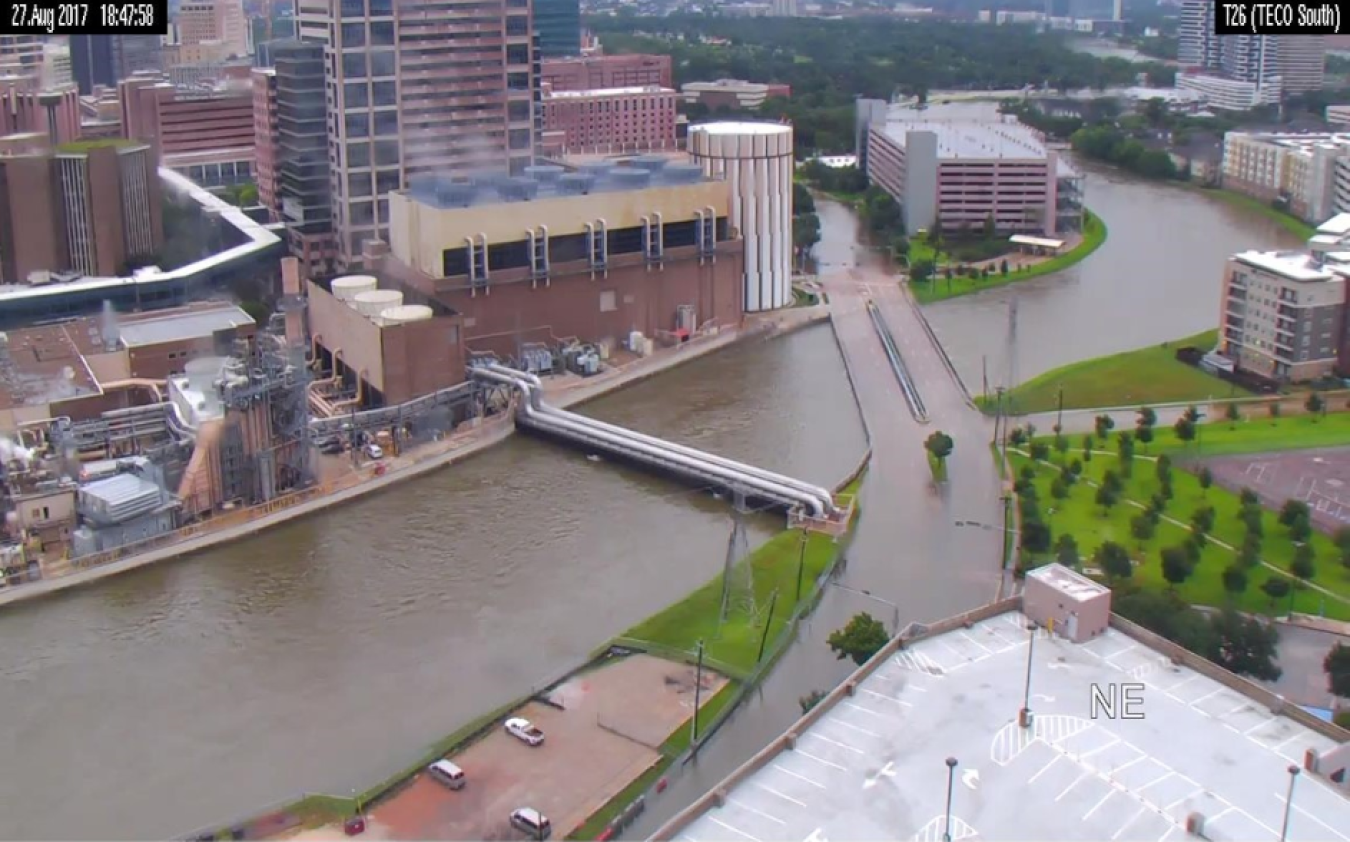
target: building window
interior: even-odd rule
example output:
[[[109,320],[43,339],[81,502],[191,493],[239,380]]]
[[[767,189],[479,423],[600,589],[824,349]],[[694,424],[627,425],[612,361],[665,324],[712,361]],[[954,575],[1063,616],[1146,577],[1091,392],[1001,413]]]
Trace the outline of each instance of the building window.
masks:
[[[386,21],[382,22],[372,22],[370,26],[370,42],[372,46],[393,46],[395,41],[394,30],[394,25],[392,21]]]
[[[507,17],[506,30],[507,36],[520,36],[529,34],[529,19],[525,16],[512,15]]]
[[[376,190],[376,194],[382,196],[391,191],[398,190],[400,186],[400,183],[398,170],[382,170],[377,172]],[[382,218],[387,219],[387,217],[382,216]]]
[[[367,106],[369,101],[368,88],[366,82],[357,82],[344,84],[344,105],[349,108],[356,107],[363,107]]]
[[[366,34],[365,23],[344,23],[341,27],[341,46],[345,48],[348,47],[363,47],[366,43]]]
[[[371,77],[393,77],[396,73],[396,53],[392,50],[370,51],[370,57]]]
[[[600,292],[599,305],[600,312],[604,313],[609,312],[613,312],[617,310],[617,298],[615,290],[606,290]]]
[[[391,166],[397,166],[399,162],[399,142],[396,140],[377,140],[375,143],[375,160],[376,166],[382,167]]]
[[[397,98],[396,83],[392,81],[378,81],[373,83],[373,91],[372,100],[375,106],[388,106],[397,104]]]
[[[527,129],[516,129],[509,132],[509,145],[511,150],[521,150],[529,148],[531,132]]]
[[[347,153],[346,157],[348,165],[353,168],[365,168],[370,166],[370,143],[366,141],[347,143]]]
[[[516,44],[507,47],[507,64],[524,64],[529,63],[530,57],[530,50],[528,45]]]
[[[353,138],[369,137],[370,131],[369,118],[367,114],[361,113],[348,113],[345,118],[345,127],[347,136]]]
[[[370,175],[367,171],[358,173],[353,173],[348,176],[348,196],[353,198],[360,197],[366,197],[371,195],[371,188]]]
[[[342,56],[342,63],[343,73],[346,78],[357,79],[363,79],[367,77],[367,66],[366,61],[367,53],[363,52],[356,53],[347,53]]]
[[[356,202],[351,205],[351,221],[354,226],[361,226],[372,225],[374,222],[374,206],[372,202],[368,201]],[[365,195],[369,195],[368,191]]]
[[[395,111],[382,111],[375,114],[375,134],[378,136],[389,136],[398,134],[398,113]]]

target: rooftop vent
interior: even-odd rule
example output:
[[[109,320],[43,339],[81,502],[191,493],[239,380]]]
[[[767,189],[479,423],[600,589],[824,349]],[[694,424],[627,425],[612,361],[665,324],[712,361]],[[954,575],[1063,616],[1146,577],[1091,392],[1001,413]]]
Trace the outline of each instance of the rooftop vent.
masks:
[[[499,184],[509,178],[508,174],[500,171],[485,171],[471,176],[472,183],[484,188],[494,188]]]
[[[704,177],[703,169],[697,164],[677,164],[666,167],[660,174],[662,182],[669,184],[693,184],[702,181]]]
[[[439,181],[438,177],[433,174],[420,174],[411,177],[409,180],[409,194],[414,197],[419,198],[429,198],[435,196],[436,191]]]
[[[537,196],[539,189],[539,182],[529,178],[510,178],[503,181],[498,185],[498,192],[503,201],[528,201],[533,199]]]
[[[583,174],[588,174],[598,178],[605,176],[614,168],[611,163],[602,161],[594,161],[580,164],[577,170]]]
[[[594,188],[596,179],[593,175],[582,173],[572,173],[561,176],[558,183],[558,192],[563,195],[582,195],[590,193]]]
[[[535,165],[525,167],[524,171],[526,176],[535,180],[543,184],[551,184],[557,182],[565,172],[563,167],[552,165]]]
[[[652,172],[642,169],[618,169],[613,171],[610,178],[613,184],[620,189],[639,189],[649,185],[652,179]]]
[[[443,181],[435,187],[435,201],[438,206],[444,208],[461,208],[468,207],[473,201],[478,191],[478,187],[471,183],[465,182],[451,182]]]
[[[659,155],[644,155],[633,158],[630,163],[632,167],[646,170],[656,172],[664,169],[670,162],[667,157]]]

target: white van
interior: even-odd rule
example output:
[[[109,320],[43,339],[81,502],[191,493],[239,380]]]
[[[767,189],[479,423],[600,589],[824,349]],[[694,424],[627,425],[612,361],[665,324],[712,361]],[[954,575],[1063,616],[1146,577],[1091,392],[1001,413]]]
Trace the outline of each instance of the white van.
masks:
[[[551,822],[538,811],[532,808],[525,807],[514,810],[510,816],[510,824],[517,830],[536,840],[547,840],[551,834]]]
[[[426,770],[429,776],[443,785],[453,790],[462,789],[466,783],[466,777],[462,769],[450,761],[442,759],[430,765]]]

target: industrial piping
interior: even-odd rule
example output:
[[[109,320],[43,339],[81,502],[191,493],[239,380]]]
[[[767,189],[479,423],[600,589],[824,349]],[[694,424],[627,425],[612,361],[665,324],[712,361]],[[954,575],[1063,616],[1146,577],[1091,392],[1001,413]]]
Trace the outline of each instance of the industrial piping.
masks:
[[[523,413],[530,422],[544,430],[567,433],[573,437],[588,438],[621,450],[631,450],[660,462],[665,462],[697,476],[710,476],[732,487],[742,485],[768,499],[797,503],[809,509],[814,517],[823,517],[834,509],[833,505],[796,489],[748,475],[741,466],[734,469],[724,468],[706,461],[706,455],[691,457],[639,441],[624,435],[586,427],[575,420],[581,417],[558,410],[548,413],[539,410],[539,392],[531,380],[512,370],[511,375],[482,367],[475,369],[488,379],[516,388],[525,399],[522,406]]]
[[[494,363],[485,367],[505,376],[527,379],[535,389],[531,392],[534,409],[543,413],[566,417],[586,427],[626,437],[661,449],[749,475],[764,481],[790,488],[816,499],[820,511],[832,513],[836,510],[832,495],[827,489],[750,465],[598,420],[550,406],[541,401],[543,385],[539,377],[532,373],[520,371]]]

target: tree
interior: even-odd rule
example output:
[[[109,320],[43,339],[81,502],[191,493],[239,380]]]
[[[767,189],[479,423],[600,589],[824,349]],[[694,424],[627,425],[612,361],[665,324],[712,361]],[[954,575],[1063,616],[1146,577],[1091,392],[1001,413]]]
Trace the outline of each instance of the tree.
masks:
[[[1093,557],[1094,563],[1111,581],[1119,581],[1131,578],[1133,573],[1133,565],[1125,547],[1115,542],[1106,541],[1099,546]]]
[[[1193,567],[1184,547],[1169,547],[1163,549],[1161,553],[1162,571],[1164,578],[1173,589],[1186,581],[1193,571]]]
[[[1213,483],[1213,475],[1211,470],[1207,467],[1202,467],[1198,473],[1197,477],[1202,491],[1202,496],[1207,497],[1207,492]]]
[[[1278,575],[1273,575],[1262,584],[1261,589],[1269,598],[1272,609],[1275,607],[1277,602],[1287,595],[1288,595],[1291,589],[1291,585],[1289,581],[1283,577]]]
[[[1198,551],[1203,549],[1206,545],[1208,540],[1207,534],[1202,530],[1198,524],[1192,523],[1190,526],[1190,532],[1189,543],[1197,549],[1197,558],[1194,560],[1198,561]]]
[[[1183,413],[1182,417],[1194,424],[1199,424],[1201,417],[1201,413],[1195,405],[1190,405]]]
[[[1267,681],[1276,681],[1282,672],[1276,664],[1278,637],[1278,631],[1274,625],[1269,625],[1255,618],[1243,616],[1230,608],[1211,618],[1211,625],[1216,633],[1218,646],[1215,651],[1207,654],[1208,658],[1232,672]]]
[[[1268,403],[1268,414],[1272,419],[1279,418],[1281,414],[1281,405],[1277,402]]]
[[[1084,434],[1081,441],[1082,449],[1082,455],[1083,461],[1091,461],[1093,448],[1095,444],[1095,440],[1092,434]]]
[[[1020,427],[1012,429],[1008,435],[1008,443],[1015,448],[1019,447],[1025,443],[1027,439],[1026,432]]]
[[[896,235],[891,242],[891,252],[894,260],[898,260],[902,257],[908,259],[910,252],[911,244],[908,238],[903,235]]]
[[[1225,416],[1230,423],[1230,428],[1235,427],[1236,423],[1242,419],[1241,412],[1237,404],[1231,402],[1226,405]]]
[[[1301,520],[1310,519],[1310,510],[1306,502],[1295,499],[1289,499],[1283,504],[1278,517],[1278,521],[1281,525],[1289,527]]]
[[[1306,581],[1310,580],[1315,574],[1315,553],[1310,543],[1304,543],[1297,546],[1290,567],[1290,572],[1300,579]]]
[[[887,644],[889,636],[883,624],[868,613],[862,612],[852,617],[846,626],[831,633],[826,641],[839,661],[850,657],[857,666],[864,664]]]
[[[1062,477],[1057,477],[1051,484],[1050,489],[1052,498],[1060,502],[1069,495],[1069,485],[1064,481]]]
[[[930,280],[933,274],[935,267],[934,261],[924,258],[911,262],[909,274],[912,283],[921,283]]]
[[[1021,525],[1020,546],[1025,552],[1038,554],[1049,552],[1052,546],[1052,532],[1048,524],[1036,516],[1035,518],[1024,518]]]
[[[1055,448],[1059,452],[1061,463],[1063,463],[1069,447],[1069,441],[1067,436],[1061,435],[1057,435],[1054,441]]]
[[[1159,485],[1158,495],[1162,497],[1165,500],[1171,500],[1174,495],[1174,489],[1170,477],[1165,480],[1160,482]]]
[[[1350,697],[1350,646],[1338,642],[1327,654],[1323,662],[1324,670],[1328,676],[1328,688],[1330,693],[1339,697]]]
[[[1174,432],[1177,438],[1182,442],[1188,444],[1196,438],[1197,430],[1196,424],[1185,417],[1182,417],[1177,419],[1173,426]]]
[[[1261,537],[1248,532],[1239,550],[1238,563],[1245,568],[1255,568],[1261,563]]]
[[[1131,531],[1132,535],[1138,542],[1141,550],[1145,543],[1153,538],[1156,533],[1156,522],[1147,514],[1140,514],[1131,519]]]
[[[1118,449],[1120,462],[1122,471],[1128,476],[1132,472],[1134,452],[1134,436],[1128,431],[1122,431],[1118,436]]]
[[[924,445],[931,457],[934,478],[939,481],[946,480],[946,459],[952,453],[954,446],[954,441],[949,435],[939,430],[931,434],[926,440]]]
[[[1166,454],[1159,456],[1155,464],[1155,474],[1160,483],[1169,483],[1171,478],[1171,460]]]
[[[1304,405],[1307,412],[1313,415],[1325,414],[1325,401],[1317,391],[1313,391],[1309,393]]]
[[[1114,428],[1115,423],[1111,416],[1105,414],[1101,414],[1095,417],[1094,424],[1096,437],[1103,440],[1107,438],[1109,433]]]
[[[1212,531],[1216,518],[1216,511],[1212,506],[1202,505],[1194,511],[1191,518],[1191,522],[1199,532],[1207,534]]]
[[[1244,592],[1248,585],[1248,577],[1245,569],[1239,563],[1226,567],[1222,574],[1222,583],[1225,590],[1234,600]]]
[[[1056,561],[1062,565],[1073,569],[1079,567],[1081,563],[1079,548],[1073,536],[1067,533],[1059,536],[1055,543],[1055,551]]]
[[[1137,414],[1136,429],[1152,428],[1157,424],[1157,416],[1155,411],[1150,407],[1145,406],[1138,409],[1136,413]]]
[[[1243,523],[1249,536],[1253,535],[1259,538],[1264,535],[1264,513],[1260,505],[1243,505],[1238,514]]]
[[[1031,443],[1029,449],[1029,454],[1034,461],[1040,462],[1047,461],[1049,456],[1049,446],[1043,442],[1037,441]]]
[[[1253,489],[1245,487],[1240,490],[1239,495],[1241,504],[1245,506],[1250,505],[1255,505],[1259,504],[1259,497]]]
[[[821,690],[813,690],[812,692],[799,698],[799,703],[803,716],[807,713],[826,697],[827,693]]]
[[[1007,260],[1003,259],[1000,264],[1000,272],[1003,277],[1007,277],[1009,273],[1009,264]]]
[[[1137,428],[1135,435],[1136,439],[1145,446],[1145,452],[1147,452],[1147,445],[1153,441],[1154,435],[1154,428],[1151,426]]]
[[[1297,521],[1289,527],[1288,534],[1290,539],[1295,542],[1305,542],[1310,538],[1312,530],[1310,520],[1305,519]]]

